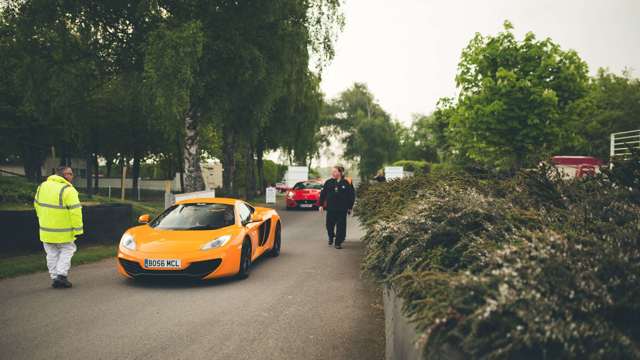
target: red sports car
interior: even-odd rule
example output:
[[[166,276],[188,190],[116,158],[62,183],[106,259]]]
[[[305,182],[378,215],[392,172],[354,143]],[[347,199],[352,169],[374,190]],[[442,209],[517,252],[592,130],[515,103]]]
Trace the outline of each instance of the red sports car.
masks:
[[[298,208],[310,208],[317,209],[320,195],[323,186],[322,182],[310,180],[312,181],[304,181],[296,183],[292,189],[287,192],[286,197],[286,204],[287,210]]]

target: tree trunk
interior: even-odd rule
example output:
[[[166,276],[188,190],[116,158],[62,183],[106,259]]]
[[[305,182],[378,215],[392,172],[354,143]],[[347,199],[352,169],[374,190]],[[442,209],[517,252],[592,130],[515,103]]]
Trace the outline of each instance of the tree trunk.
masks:
[[[204,183],[200,165],[200,153],[198,127],[199,114],[192,110],[186,113],[184,121],[185,125],[184,152],[184,191],[187,192],[199,191],[204,189]]]
[[[263,149],[262,142],[260,141],[257,147],[256,152],[256,165],[258,174],[258,183],[260,187],[261,192],[265,190],[268,185],[266,179],[265,180],[264,167],[263,154],[264,150]]]
[[[106,177],[109,178],[111,177],[111,172],[113,164],[113,159],[110,157],[106,157]]]
[[[46,157],[45,153],[41,150],[32,146],[27,143],[23,143],[21,154],[22,156],[25,176],[28,180],[32,182],[37,183],[41,182],[42,178],[42,166]]]
[[[222,161],[223,167],[223,188],[226,194],[230,195],[235,193],[234,181],[235,171],[235,139],[234,132],[228,129],[225,132],[223,128],[223,157]]]
[[[86,157],[86,168],[85,172],[86,188],[85,190],[88,198],[92,198],[93,192],[93,181],[92,177],[93,171],[93,154],[89,153],[88,153]]]
[[[250,138],[246,145],[245,156],[245,168],[245,199],[249,200],[253,198],[255,194],[255,181],[254,170],[253,147]]]
[[[94,193],[97,194],[99,190],[99,174],[100,176],[98,157],[97,153],[95,153],[93,158],[94,168]]]
[[[137,200],[137,191],[139,184],[138,185],[140,174],[140,156],[136,153],[134,153],[133,161],[132,174],[132,198],[136,198]]]

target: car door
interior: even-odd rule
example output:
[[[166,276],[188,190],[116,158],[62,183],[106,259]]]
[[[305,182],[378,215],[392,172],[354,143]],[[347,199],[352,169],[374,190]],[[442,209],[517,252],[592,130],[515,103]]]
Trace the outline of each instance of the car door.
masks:
[[[252,258],[254,258],[256,254],[256,249],[258,248],[260,240],[259,235],[260,223],[251,221],[251,216],[255,210],[254,208],[247,204],[243,202],[239,202],[237,206],[238,206],[238,212],[242,225],[245,227],[246,233],[250,238],[252,246]]]

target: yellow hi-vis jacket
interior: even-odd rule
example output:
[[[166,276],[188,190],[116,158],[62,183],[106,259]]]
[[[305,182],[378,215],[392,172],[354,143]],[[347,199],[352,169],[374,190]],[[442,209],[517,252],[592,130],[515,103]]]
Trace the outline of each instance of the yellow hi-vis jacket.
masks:
[[[48,176],[48,179],[39,186],[35,196],[34,205],[39,222],[39,229],[40,241],[48,243],[66,243],[74,241],[76,235],[83,234],[83,229],[82,210],[77,191],[67,180],[60,176],[56,175]]]

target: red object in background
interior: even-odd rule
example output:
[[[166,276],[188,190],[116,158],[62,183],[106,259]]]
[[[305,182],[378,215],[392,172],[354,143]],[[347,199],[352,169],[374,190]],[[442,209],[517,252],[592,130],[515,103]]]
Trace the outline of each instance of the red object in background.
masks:
[[[580,178],[584,176],[595,176],[596,172],[596,167],[592,165],[588,164],[582,164],[577,166],[576,177]]]
[[[587,156],[555,156],[551,158],[553,163],[555,165],[576,166],[583,165],[602,166],[603,165],[603,161],[595,157]]]
[[[296,183],[292,189],[287,191],[286,196],[286,205],[287,209],[302,208],[317,208],[319,199],[323,184],[318,181],[305,181]]]
[[[552,156],[552,162],[555,166],[575,168],[575,177],[578,178],[585,176],[592,176],[596,174],[598,168],[604,164],[603,161],[595,157],[587,156]]]

